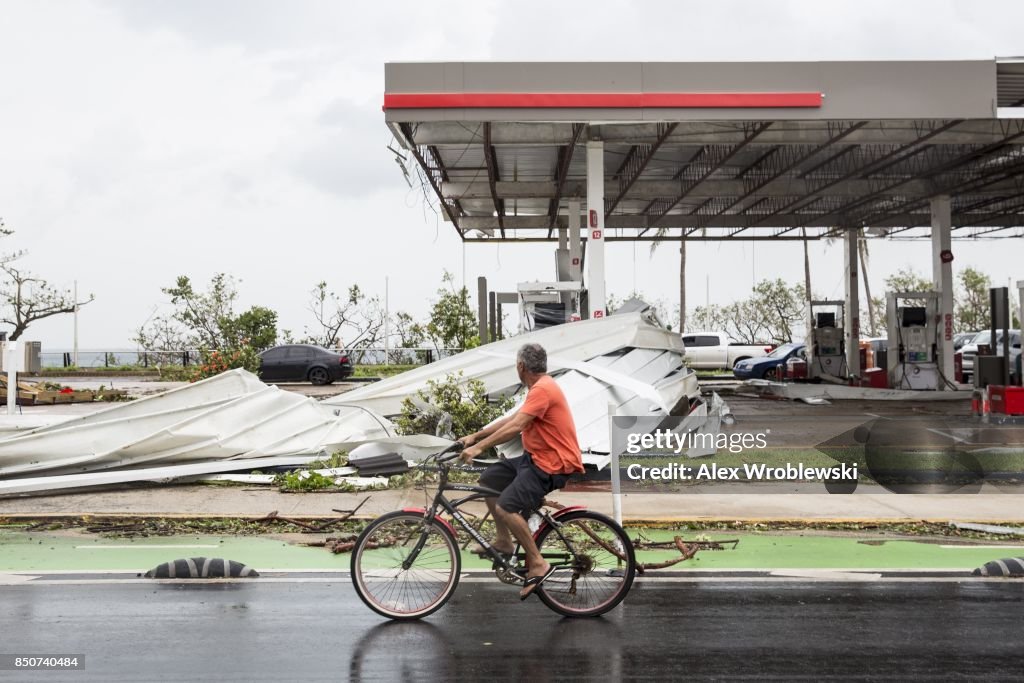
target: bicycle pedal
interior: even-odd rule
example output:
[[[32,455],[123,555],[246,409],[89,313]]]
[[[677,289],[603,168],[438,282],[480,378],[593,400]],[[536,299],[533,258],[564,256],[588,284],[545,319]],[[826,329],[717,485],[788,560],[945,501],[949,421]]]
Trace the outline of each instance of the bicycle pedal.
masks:
[[[522,575],[517,571],[511,571],[500,569],[495,572],[498,579],[503,583],[511,585],[516,585],[520,586],[524,584],[525,580],[525,571]]]
[[[503,560],[510,563],[515,564],[519,559],[513,555],[509,554],[500,553]],[[496,571],[503,569],[503,565],[500,559],[491,558],[492,560],[492,564],[491,569]]]

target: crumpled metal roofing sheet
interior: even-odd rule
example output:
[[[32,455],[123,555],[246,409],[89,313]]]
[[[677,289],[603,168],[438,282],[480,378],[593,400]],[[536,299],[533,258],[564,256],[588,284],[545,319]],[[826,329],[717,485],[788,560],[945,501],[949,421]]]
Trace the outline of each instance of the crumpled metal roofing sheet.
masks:
[[[679,335],[653,324],[640,311],[556,326],[494,342],[366,386],[324,401],[333,405],[357,404],[388,416],[400,413],[402,399],[426,387],[429,380],[443,378],[448,374],[462,372],[465,379],[480,379],[489,394],[516,387],[519,383],[514,360],[517,349],[527,342],[542,344],[549,357],[574,361],[585,361],[626,348],[654,349],[676,351],[681,358],[684,348]]]
[[[400,413],[402,399],[427,386],[427,382],[460,372],[465,379],[480,379],[490,394],[523,393],[515,369],[515,353],[524,342],[541,343],[549,353],[549,368],[565,392],[574,413],[582,450],[587,453],[608,453],[608,407],[610,402],[619,414],[664,415],[684,409],[699,393],[695,374],[683,366],[683,345],[678,334],[666,330],[640,311],[550,328],[489,344],[321,402],[263,384],[255,375],[238,369],[177,389],[56,423],[3,433],[0,437],[0,493],[19,493],[176,478],[256,468],[286,458],[305,458],[371,441],[388,441],[412,458],[445,442],[430,436],[396,437],[393,425],[381,415]]]

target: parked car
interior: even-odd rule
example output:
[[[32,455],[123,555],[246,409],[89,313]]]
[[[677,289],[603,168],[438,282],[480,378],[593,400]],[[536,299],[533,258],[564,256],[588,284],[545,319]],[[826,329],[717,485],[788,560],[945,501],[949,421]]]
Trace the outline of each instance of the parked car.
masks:
[[[693,369],[733,368],[737,362],[753,358],[763,357],[772,350],[772,344],[763,344],[747,345],[738,343],[723,332],[711,332],[703,331],[683,334],[682,338],[685,348],[685,361],[687,366]]]
[[[978,353],[978,344],[991,345],[991,330],[984,330],[976,334],[974,338],[960,348],[960,352],[962,356],[962,375],[964,384],[973,382],[975,360]],[[1020,330],[1009,330],[1011,375],[1015,375],[1017,359],[1021,354],[1021,341]],[[996,347],[991,351],[996,355],[1002,355],[1002,331],[996,331]]]
[[[325,385],[351,376],[353,372],[351,361],[346,355],[317,346],[306,344],[290,344],[273,347],[261,353],[260,374],[261,379],[267,382],[300,381],[309,381],[315,385]]]
[[[806,360],[806,345],[802,343],[787,343],[779,346],[763,357],[743,360],[737,362],[733,369],[734,377],[741,379],[759,379],[776,380],[781,376],[783,367],[790,358],[796,357]]]
[[[975,336],[979,334],[976,330],[969,332],[964,332],[958,333],[953,336],[953,346],[954,352],[959,350],[966,344],[972,340]]]

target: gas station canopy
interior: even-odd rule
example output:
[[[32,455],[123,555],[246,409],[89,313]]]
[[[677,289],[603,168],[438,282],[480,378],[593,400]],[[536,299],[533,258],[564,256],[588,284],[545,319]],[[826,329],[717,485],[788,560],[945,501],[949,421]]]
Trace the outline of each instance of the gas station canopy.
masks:
[[[1024,59],[912,62],[677,63],[388,63],[385,68],[385,120],[440,200],[443,215],[466,241],[552,241],[567,224],[570,200],[587,199],[588,153],[604,157],[590,167],[603,177],[603,223],[607,240],[750,240],[821,239],[866,226],[868,237],[930,237],[932,199],[949,196],[953,238],[1024,236]]]

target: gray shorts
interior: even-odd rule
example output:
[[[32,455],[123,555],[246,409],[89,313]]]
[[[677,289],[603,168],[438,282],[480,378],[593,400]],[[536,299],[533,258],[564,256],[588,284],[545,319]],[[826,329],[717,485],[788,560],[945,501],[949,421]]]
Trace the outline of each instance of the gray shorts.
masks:
[[[556,474],[549,474],[535,465],[529,453],[524,452],[524,456],[502,460],[489,466],[480,476],[480,485],[501,492],[497,504],[504,510],[511,513],[517,513],[527,518],[540,507],[546,495],[554,490],[564,488],[570,475]]]

